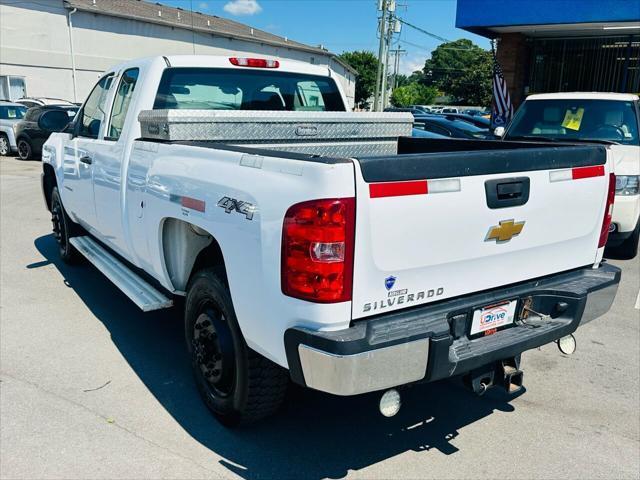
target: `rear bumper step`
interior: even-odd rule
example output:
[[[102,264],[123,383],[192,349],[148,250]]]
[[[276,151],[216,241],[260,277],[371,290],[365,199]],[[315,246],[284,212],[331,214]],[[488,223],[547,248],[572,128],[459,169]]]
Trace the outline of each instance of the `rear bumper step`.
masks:
[[[477,294],[444,301],[355,322],[352,327],[341,331],[322,332],[301,328],[290,328],[285,334],[285,344],[290,372],[295,382],[315,389],[339,395],[353,395],[419,381],[431,381],[462,374],[488,364],[517,356],[523,352],[554,341],[573,332],[580,326],[606,313],[612,305],[620,279],[620,269],[604,263],[597,269],[587,267]],[[518,300],[516,324],[486,337],[469,338],[469,328],[474,309],[506,299]],[[533,314],[523,321],[518,320],[526,299],[531,310],[544,316],[540,317]]]

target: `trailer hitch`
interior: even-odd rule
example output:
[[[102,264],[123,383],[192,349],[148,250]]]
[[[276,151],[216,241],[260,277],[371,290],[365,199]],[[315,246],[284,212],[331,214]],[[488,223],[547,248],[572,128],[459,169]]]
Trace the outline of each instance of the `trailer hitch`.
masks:
[[[496,386],[501,386],[510,394],[518,393],[523,387],[523,372],[519,369],[520,361],[520,356],[502,360],[471,371],[463,380],[467,387],[479,396],[484,394],[490,388]]]

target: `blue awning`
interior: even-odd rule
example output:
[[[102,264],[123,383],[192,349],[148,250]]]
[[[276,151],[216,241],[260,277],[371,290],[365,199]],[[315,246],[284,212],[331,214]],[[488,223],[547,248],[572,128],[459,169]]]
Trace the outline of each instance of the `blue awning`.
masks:
[[[640,24],[640,1],[635,0],[480,0],[457,0],[456,27],[490,38],[496,36],[496,32],[491,28],[522,26],[524,31],[533,26],[554,25],[599,24],[611,24],[632,22]]]

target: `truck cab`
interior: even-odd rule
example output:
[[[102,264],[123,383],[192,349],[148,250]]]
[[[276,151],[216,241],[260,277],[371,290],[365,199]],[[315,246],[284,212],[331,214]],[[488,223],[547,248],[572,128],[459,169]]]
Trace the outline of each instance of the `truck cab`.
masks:
[[[518,111],[504,135],[504,140],[527,140],[561,142],[600,142],[608,144],[614,160],[614,169],[616,176],[616,194],[608,246],[617,249],[624,258],[632,258],[637,254],[640,235],[640,106],[639,96],[632,94],[608,93],[579,93],[566,93],[539,94],[529,96]]]

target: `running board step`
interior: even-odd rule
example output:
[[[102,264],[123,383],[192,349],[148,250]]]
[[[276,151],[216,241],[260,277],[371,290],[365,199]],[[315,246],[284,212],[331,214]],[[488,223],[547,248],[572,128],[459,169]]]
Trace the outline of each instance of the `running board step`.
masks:
[[[70,237],[70,243],[116,286],[136,304],[142,311],[146,312],[171,307],[174,301],[167,297],[134,272],[97,242],[89,236]]]

